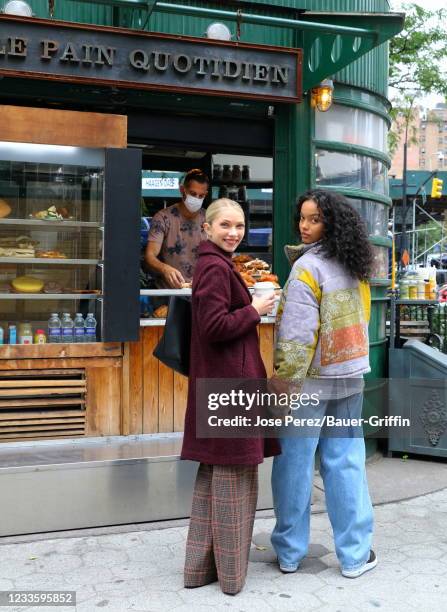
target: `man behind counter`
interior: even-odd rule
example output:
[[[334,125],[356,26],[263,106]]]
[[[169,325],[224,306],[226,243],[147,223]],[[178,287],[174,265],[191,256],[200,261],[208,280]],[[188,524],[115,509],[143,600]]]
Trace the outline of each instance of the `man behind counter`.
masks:
[[[208,192],[209,180],[206,174],[200,169],[193,169],[186,174],[180,189],[182,200],[177,203],[159,211],[153,216],[146,249],[145,258],[149,268],[155,277],[155,283],[158,288],[181,288],[184,283],[191,281],[197,260],[197,250],[201,241],[206,240],[206,235],[203,229],[203,224],[205,220],[205,212],[202,207],[203,201]]]

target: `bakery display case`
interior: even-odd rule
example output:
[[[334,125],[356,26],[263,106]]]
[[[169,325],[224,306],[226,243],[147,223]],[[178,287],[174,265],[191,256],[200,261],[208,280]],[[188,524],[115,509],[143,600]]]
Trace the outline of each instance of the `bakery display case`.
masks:
[[[124,340],[132,339],[131,326],[121,314],[122,326],[115,320],[124,303],[128,311],[133,298],[138,301],[138,226],[132,227],[138,216],[138,199],[134,210],[124,215],[118,199],[120,191],[119,182],[128,163],[134,161],[135,152],[52,145],[0,142],[0,321],[4,343],[12,342],[7,330],[29,322],[34,330],[44,330],[47,334],[50,317],[57,312],[61,320],[66,312],[73,323],[79,313],[85,321],[90,314],[96,322],[95,333],[62,333],[47,337],[47,341],[64,342]],[[115,246],[118,238],[134,237],[136,248]],[[130,290],[125,301],[121,292]],[[21,343],[18,335],[15,343]]]

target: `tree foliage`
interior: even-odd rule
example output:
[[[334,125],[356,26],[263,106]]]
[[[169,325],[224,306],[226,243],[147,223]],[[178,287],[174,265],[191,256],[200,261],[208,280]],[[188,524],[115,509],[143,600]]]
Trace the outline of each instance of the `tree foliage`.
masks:
[[[406,16],[404,30],[390,41],[389,85],[397,91],[400,96],[407,94],[440,93],[447,97],[447,8],[441,8],[434,10],[429,10],[416,3],[404,5]]]
[[[409,128],[408,143],[415,142],[417,135],[412,127],[418,99],[425,94],[438,93],[447,97],[447,8],[441,8],[434,10],[429,10],[416,3],[403,5],[406,16],[404,30],[390,41],[389,70],[389,85],[392,89],[391,93],[393,106],[390,114],[393,121],[393,128],[389,133],[389,153],[393,155],[405,130]]]

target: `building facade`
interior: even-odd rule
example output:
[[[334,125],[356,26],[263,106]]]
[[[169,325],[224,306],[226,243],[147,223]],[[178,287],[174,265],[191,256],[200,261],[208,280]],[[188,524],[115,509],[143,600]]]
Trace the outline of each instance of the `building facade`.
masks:
[[[388,190],[388,171],[392,162],[387,153],[387,133],[390,124],[387,91],[387,40],[402,28],[403,16],[390,13],[387,0],[280,0],[271,3],[263,0],[218,2],[186,0],[180,4],[136,2],[57,2],[50,20],[46,0],[30,0],[36,19],[22,22],[32,32],[39,27],[47,32],[38,70],[26,74],[26,62],[18,61],[10,71],[0,63],[0,104],[17,108],[33,108],[124,117],[127,125],[127,149],[134,152],[125,163],[137,160],[136,150],[142,155],[144,170],[165,169],[169,159],[173,170],[185,170],[194,162],[213,174],[212,157],[215,153],[270,158],[273,166],[271,211],[273,268],[283,283],[289,272],[282,245],[295,241],[294,212],[297,195],[312,187],[321,186],[344,193],[365,219],[376,259],[371,280],[373,302],[370,328],[371,376],[366,395],[365,414],[380,413],[384,406],[382,377],[386,376],[386,320],[389,242],[387,226],[391,201]],[[303,50],[294,101],[284,101],[255,90],[256,95],[227,91],[192,91],[186,82],[170,86],[142,85],[132,72],[132,83],[124,82],[123,74],[113,82],[107,82],[112,57],[101,50],[99,73],[95,78],[81,76],[76,67],[90,65],[93,57],[77,56],[77,48],[66,46],[78,31],[83,37],[106,36],[111,49],[138,39],[135,71],[144,65],[142,46],[147,32],[172,36],[164,42],[179,47],[174,56],[176,73],[186,72],[189,65],[181,45],[198,45],[197,58],[213,43],[203,37],[208,26],[214,21],[224,22],[233,34],[233,42],[222,43],[222,48],[233,52],[238,62],[244,44],[252,45],[253,53]],[[162,328],[154,326],[142,329],[138,340],[123,336],[121,347],[113,347],[114,369],[103,368],[113,378],[86,385],[94,391],[92,403],[98,407],[106,389],[109,414],[90,412],[89,425],[93,436],[134,436],[163,433],[174,446],[181,428],[185,382],[153,364],[152,351]],[[133,488],[123,481],[129,499],[136,498],[131,508],[112,504],[114,491],[98,486],[98,499],[81,501],[77,514],[59,505],[65,503],[59,486],[55,503],[55,470],[50,477],[42,472],[28,490],[40,491],[46,505],[60,509],[38,520],[33,516],[33,530],[57,529],[185,516],[189,509],[189,497],[183,497],[185,484],[192,480],[192,469],[181,465],[175,452],[157,461],[160,444],[157,439],[151,456],[144,455]],[[311,90],[328,77],[334,78],[334,103],[328,112],[319,112],[312,104]],[[109,176],[121,179],[121,187],[111,194],[106,185],[106,197],[116,198],[110,209],[119,208],[118,197],[126,198],[125,167],[119,160],[127,154],[110,153]],[[87,359],[95,358],[92,377],[100,359],[110,360],[113,353],[83,354],[79,348],[75,361],[80,370],[89,370]],[[117,464],[100,466],[109,482],[121,483]],[[2,535],[26,529],[27,515],[21,523],[4,521]],[[273,330],[270,324],[262,339],[264,353],[271,360]],[[4,504],[13,518],[18,491],[9,477],[10,500]],[[0,16],[4,34],[14,21]],[[73,348],[67,347],[62,358],[74,358]],[[29,368],[29,355],[15,355]],[[120,327],[113,327],[113,340],[119,340]],[[30,507],[22,491],[21,508]],[[92,506],[105,508],[101,519]],[[255,77],[265,79],[259,63]],[[64,46],[50,46],[64,36]],[[368,441],[371,453],[375,448],[375,440]],[[276,71],[276,82],[285,73]],[[129,226],[123,215],[122,227]],[[58,183],[57,167],[53,183]],[[110,350],[107,345],[95,351]]]

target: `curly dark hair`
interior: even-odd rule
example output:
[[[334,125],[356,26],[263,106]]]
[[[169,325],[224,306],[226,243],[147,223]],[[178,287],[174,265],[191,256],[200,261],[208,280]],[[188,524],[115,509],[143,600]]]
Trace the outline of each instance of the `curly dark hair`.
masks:
[[[372,249],[369,242],[367,228],[359,213],[350,205],[344,196],[333,191],[318,189],[313,189],[300,196],[297,202],[297,213],[296,220],[298,225],[302,206],[305,201],[313,200],[321,212],[324,229],[321,245],[322,252],[326,257],[335,259],[346,268],[349,274],[360,280],[367,280],[370,275],[373,258]]]

